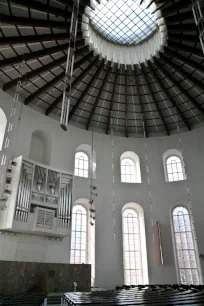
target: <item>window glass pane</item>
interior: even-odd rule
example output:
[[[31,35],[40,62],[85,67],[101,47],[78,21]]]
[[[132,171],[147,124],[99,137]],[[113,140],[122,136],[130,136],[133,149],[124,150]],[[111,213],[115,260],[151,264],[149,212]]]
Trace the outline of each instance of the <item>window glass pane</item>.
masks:
[[[89,161],[89,159],[87,155],[83,152],[77,152],[75,155],[75,170],[74,172],[76,176],[84,177],[88,177]]]
[[[132,159],[124,158],[121,162],[121,182],[128,183],[132,183],[136,182],[136,166]]]
[[[126,285],[134,285],[143,284],[143,275],[142,260],[141,243],[140,230],[139,217],[136,211],[132,209],[126,209],[123,213],[123,241],[124,263],[124,280]],[[136,276],[139,275],[139,277]]]
[[[184,172],[182,165],[181,159],[177,156],[170,156],[166,161],[166,167],[168,179],[169,182],[182,180],[184,179],[184,175],[183,170]]]
[[[198,285],[200,282],[197,265],[196,254],[195,252],[193,238],[191,226],[189,214],[187,209],[183,207],[176,207],[173,211],[173,218],[174,232],[177,257],[180,274],[181,283],[189,285],[193,284]]]
[[[71,253],[70,262],[73,263],[81,264],[82,263],[86,263],[86,259],[87,241],[87,214],[86,210],[83,206],[79,205],[75,205],[72,210],[72,222],[71,243]]]

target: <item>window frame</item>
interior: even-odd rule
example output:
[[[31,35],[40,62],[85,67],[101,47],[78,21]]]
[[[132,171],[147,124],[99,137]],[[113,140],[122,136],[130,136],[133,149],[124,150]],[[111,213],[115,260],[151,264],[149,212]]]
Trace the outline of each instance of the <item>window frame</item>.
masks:
[[[195,253],[195,260],[197,268],[196,268],[198,272],[199,283],[200,285],[203,284],[203,281],[201,269],[199,258],[199,256],[197,244],[195,237],[195,231],[193,228],[192,217],[189,211],[188,207],[185,207],[187,206],[180,204],[176,204],[178,205],[174,205],[170,212],[171,228],[173,244],[174,257],[175,261],[176,271],[177,276],[177,280],[179,284],[185,284],[183,283],[182,283],[179,265],[178,255],[177,251],[176,238],[176,233],[174,227],[174,221],[173,214],[176,208],[182,207],[183,208],[187,210],[189,218],[192,237],[193,248]],[[183,268],[184,270],[190,268]],[[185,250],[189,250],[189,248],[187,249],[183,249]],[[186,232],[187,231],[183,232],[186,233]]]
[[[91,266],[91,285],[94,286],[95,284],[95,225],[93,226],[91,226],[90,221],[92,221],[92,219],[90,217],[89,210],[90,208],[89,199],[83,198],[79,198],[81,199],[77,199],[73,204],[72,208],[72,212],[73,212],[73,208],[77,205],[81,206],[86,212],[86,222],[87,220],[86,226],[87,224],[86,231],[86,262],[83,264],[90,264]],[[71,224],[71,232],[70,245],[69,252],[70,258],[69,262],[71,263],[71,257],[72,237],[72,222]],[[72,220],[70,221],[73,221],[73,217]],[[95,208],[95,206],[92,207]]]
[[[72,218],[71,233],[71,237],[70,254],[70,263],[75,264],[82,264],[82,263],[86,264],[88,259],[88,234],[89,236],[88,229],[88,214],[87,210],[84,206],[80,204],[77,204],[73,206],[72,211]],[[79,249],[76,249],[76,241],[75,244],[75,248],[72,248],[72,241],[73,235],[72,237],[73,227],[72,229],[73,223],[73,214],[77,214],[75,213],[73,213],[73,209],[77,206],[78,206],[82,208],[83,211],[84,209],[85,214],[82,213],[82,215],[86,216],[86,225],[85,238],[86,243],[85,250],[85,261],[80,263],[76,263],[76,256],[74,256],[74,261],[72,261],[72,252],[73,250],[75,251]],[[75,235],[75,241],[76,239],[76,222],[75,225],[75,231],[74,229]],[[79,248],[80,252],[84,251],[81,247]],[[82,237],[80,237],[80,245],[83,244],[81,242]],[[84,231],[80,231],[80,233],[84,233]],[[81,227],[84,226],[82,223]],[[76,219],[77,221],[77,216]],[[81,258],[81,253],[80,256]]]
[[[171,182],[176,182],[185,180],[185,172],[182,158],[179,156],[175,154],[168,156],[165,161],[166,171],[167,178],[168,182],[173,183]],[[177,170],[177,172],[173,172],[173,171],[172,169],[172,174],[170,173],[168,171],[168,166],[167,161],[171,158],[173,157],[177,157],[180,161],[179,163],[181,164],[181,172],[178,172]],[[171,180],[169,179],[169,175],[171,174],[174,179],[174,174],[175,174],[177,173],[177,175],[180,173],[182,173],[183,178],[181,179],[173,180],[175,179]],[[179,162],[176,162],[176,168],[178,163]],[[172,166],[172,163],[171,164]]]
[[[181,182],[187,179],[187,178],[185,170],[185,166],[183,156],[179,150],[175,149],[169,149],[163,153],[163,165],[164,169],[165,181],[168,183],[176,183]],[[167,161],[170,157],[174,157],[172,156],[178,157],[180,159],[181,163],[182,171],[183,175],[183,179],[181,180],[175,180],[169,181],[167,166]]]
[[[131,151],[126,151],[122,153],[120,157],[120,179],[121,183],[131,184],[138,183],[142,183],[141,176],[140,159],[138,155],[135,152]],[[122,161],[125,159],[127,159],[131,160],[134,164],[134,180],[131,182],[127,182],[122,180],[122,175],[124,176],[124,174],[122,174]]]
[[[121,182],[124,183],[136,183],[137,181],[137,172],[135,161],[129,157],[125,157],[123,158],[122,158],[120,162],[121,176]],[[129,167],[133,167],[134,169],[133,174],[129,173],[131,174],[123,173],[122,168],[123,167],[127,168],[125,167],[127,166],[122,165],[122,163],[124,160],[128,160],[132,162],[134,164],[129,166]],[[127,178],[125,177],[130,176],[130,180],[128,181],[127,179],[123,180],[123,177]],[[133,177],[132,181],[131,178],[131,177]]]
[[[123,214],[126,210],[127,209],[131,209],[135,211],[138,217],[139,230],[140,234],[140,244],[141,258],[142,274],[143,284],[148,284],[149,282],[148,269],[147,252],[146,237],[145,222],[144,217],[144,213],[143,209],[139,204],[132,202],[125,204],[122,209],[122,213],[121,217],[122,221],[122,240],[123,246],[123,266],[124,284],[125,282],[125,262],[124,249],[124,240],[123,236],[124,222]]]
[[[88,152],[84,152],[83,150],[79,150],[81,151],[77,151],[75,154],[74,165],[74,176],[80,177],[83,178],[89,178],[90,170],[90,156],[86,153]],[[86,157],[87,155],[87,169],[76,168],[76,162],[78,159],[78,164],[80,159],[81,158],[76,158],[76,155],[79,153],[83,153]],[[79,171],[83,171],[83,176],[79,175]],[[84,175],[85,172],[87,172],[87,176]],[[77,175],[76,173],[76,169],[78,173]],[[84,161],[83,162],[84,164]]]

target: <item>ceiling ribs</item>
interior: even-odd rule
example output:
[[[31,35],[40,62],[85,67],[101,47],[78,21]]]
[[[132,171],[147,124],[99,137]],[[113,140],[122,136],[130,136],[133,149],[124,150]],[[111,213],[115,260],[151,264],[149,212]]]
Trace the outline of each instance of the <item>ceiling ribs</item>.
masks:
[[[163,115],[158,103],[156,99],[155,94],[152,89],[152,87],[148,81],[147,74],[148,74],[146,70],[145,69],[144,64],[141,64],[141,70],[146,83],[145,85],[148,87],[149,92],[151,95],[155,104],[155,106],[162,122],[164,127],[167,134],[168,135],[170,135],[168,127],[166,123]]]
[[[36,19],[23,17],[11,16],[0,14],[0,22],[3,23],[13,25],[17,25],[33,27],[38,27],[62,29],[69,30],[70,28],[70,20],[69,20],[66,22],[61,22],[49,20]],[[80,31],[82,30],[77,30]]]
[[[126,69],[124,74],[125,82],[125,135],[127,139],[128,137],[128,108],[127,93],[127,71]]]
[[[145,116],[144,108],[143,104],[141,100],[141,97],[138,84],[137,75],[136,68],[136,64],[134,67],[134,73],[133,73],[135,81],[135,84],[137,92],[138,101],[140,106],[142,119],[143,125],[144,135],[147,139],[148,137],[148,133],[146,121]]]
[[[51,34],[33,35],[22,36],[6,37],[1,37],[0,40],[0,45],[6,45],[12,44],[10,45],[16,44],[33,43],[38,42],[42,42],[60,40],[65,40],[69,39],[69,35],[66,33],[60,33],[56,34]],[[78,38],[78,42],[84,42],[82,33],[76,38]]]
[[[70,18],[71,20],[71,14],[67,14],[67,12],[66,11],[61,9],[57,7],[49,6],[40,2],[32,0],[9,0],[12,2],[18,4],[27,8],[33,9],[39,11],[39,12],[43,12],[51,14],[56,16],[60,16],[66,18]]]
[[[90,62],[86,69],[84,69],[80,75],[73,81],[72,82],[71,87],[72,89],[78,86],[79,83],[83,80],[86,75],[96,62],[98,60],[98,56],[96,56],[92,62]],[[46,109],[45,114],[47,117],[51,111],[62,101],[63,97],[63,93],[57,98],[56,98],[54,102]],[[64,71],[64,75],[65,77],[65,73]]]
[[[166,50],[165,55],[166,53],[170,56],[177,59],[183,63],[184,63],[194,69],[194,70],[198,70],[204,74],[204,66],[202,64],[194,62],[194,61],[181,55],[181,54],[172,50],[167,47],[165,47],[165,52]]]
[[[162,9],[162,15],[163,17],[167,17],[171,14],[174,13],[176,13],[178,10],[188,8],[186,7],[192,6],[192,4],[191,0],[182,0],[176,3],[173,3],[169,6],[166,8]]]
[[[191,128],[191,127],[184,115],[177,104],[174,100],[173,98],[165,87],[160,79],[154,70],[153,64],[152,64],[150,60],[148,63],[148,66],[152,75],[153,75],[160,87],[171,103],[176,110],[178,114],[185,124],[185,125],[190,132]]]
[[[170,40],[168,40],[168,45],[171,49],[172,48],[184,51],[185,52],[195,55],[202,58],[203,60],[204,54],[203,56],[203,51],[200,49],[193,47],[191,47],[187,45],[182,45],[184,44],[174,42]]]
[[[178,42],[183,41],[195,43],[200,43],[199,38],[197,34],[195,35],[196,34],[191,35],[187,35],[174,33],[169,33],[168,35],[168,39],[172,41],[173,40],[180,41]]]
[[[163,68],[163,64],[160,64],[157,58],[155,58],[155,63],[159,69],[163,74],[166,78],[168,78],[171,82],[181,93],[187,97],[187,98],[194,106],[196,108],[204,115],[204,108],[190,95],[187,90],[183,88],[177,80],[175,80],[171,72],[170,72]]]
[[[38,58],[53,54],[57,53],[61,51],[67,50],[67,49],[69,45],[68,43],[61,45],[33,52],[27,53],[9,58],[8,59],[0,60],[0,68],[1,68],[23,62],[23,61],[27,61]]]
[[[169,59],[167,57],[162,54],[160,54],[161,59],[167,64],[174,68],[176,72],[176,73],[181,75],[182,81],[185,80],[185,81],[188,80],[194,85],[198,87],[204,92],[204,84],[200,81],[198,80],[190,74],[184,71],[179,65],[180,64],[175,64],[175,63],[171,61],[173,60],[169,61]],[[184,78],[186,79],[183,79]]]
[[[83,92],[80,97],[72,108],[69,114],[69,122],[71,119],[78,107],[81,103],[88,93],[94,82],[96,82],[100,74],[103,69],[104,60],[102,60],[99,67],[98,66],[95,72],[91,78],[91,81],[90,79],[89,83]]]
[[[115,63],[112,69],[112,72],[115,76],[114,80],[113,89],[111,95],[110,103],[109,107],[108,118],[106,128],[106,134],[110,133],[109,132],[111,122],[113,106],[115,93],[116,91],[116,87],[119,75],[118,72],[119,69],[118,68]]]
[[[111,69],[110,62],[108,62],[108,65],[107,63],[106,68],[107,70],[100,88],[98,92],[98,94],[94,103],[90,114],[86,125],[86,130],[90,129],[89,128],[93,117],[96,109],[100,100],[101,96],[106,85],[106,83],[108,79],[110,76]]]
[[[67,61],[67,57],[66,55],[56,60],[55,60],[50,63],[46,65],[44,65],[37,69],[31,71],[25,74],[21,77],[19,77],[4,84],[3,86],[3,90],[6,91],[10,89],[16,85],[18,81],[22,80],[21,81],[23,82],[28,80],[43,73],[47,72],[47,71],[52,69],[55,67],[59,66]],[[87,57],[83,57],[82,59],[75,63],[74,68],[75,71],[78,68],[87,61]]]
[[[194,21],[194,18],[192,10],[182,13],[179,14],[179,18],[178,19],[178,15],[169,16],[165,18],[165,21],[166,25],[180,24],[180,20],[189,20],[193,19]]]

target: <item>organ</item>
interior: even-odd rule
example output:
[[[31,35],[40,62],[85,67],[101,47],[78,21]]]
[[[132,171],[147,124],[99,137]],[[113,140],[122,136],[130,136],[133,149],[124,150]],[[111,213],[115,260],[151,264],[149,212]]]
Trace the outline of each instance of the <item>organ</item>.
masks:
[[[31,233],[39,235],[44,235],[54,237],[62,238],[68,235],[70,231],[71,215],[72,188],[73,184],[73,176],[65,171],[60,171],[41,164],[36,163],[30,160],[25,159],[21,156],[14,159],[7,172],[8,181],[7,188],[8,191],[5,205],[5,209],[1,212],[0,226],[0,230],[17,233]]]

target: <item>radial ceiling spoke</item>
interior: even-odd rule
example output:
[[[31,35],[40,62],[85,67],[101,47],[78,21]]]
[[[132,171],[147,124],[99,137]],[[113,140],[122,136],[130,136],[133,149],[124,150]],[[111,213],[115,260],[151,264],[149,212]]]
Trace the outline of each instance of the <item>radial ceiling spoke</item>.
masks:
[[[160,70],[161,70],[165,77],[167,77],[171,82],[181,93],[187,97],[187,98],[194,106],[196,108],[204,115],[204,110],[202,106],[190,95],[187,90],[183,88],[177,80],[175,80],[171,72],[170,72],[163,68],[163,64],[160,64],[158,60],[155,57],[155,62]]]
[[[190,74],[183,70],[184,69],[180,67],[179,64],[175,64],[175,63],[171,61],[173,60],[169,61],[169,59],[167,57],[162,54],[160,54],[161,57],[164,62],[174,68],[176,72],[180,74],[181,76],[187,80],[188,80],[192,83],[198,87],[204,92],[204,84],[200,81],[194,77]]]
[[[0,14],[0,22],[3,23],[13,25],[19,25],[29,27],[51,28],[61,29],[65,29],[69,30],[70,28],[70,20],[69,20],[66,22],[62,22],[47,20],[38,19],[22,17],[13,16],[3,15],[5,14]]]
[[[185,117],[177,104],[174,100],[173,98],[165,87],[160,79],[157,75],[154,69],[153,65],[150,60],[148,63],[149,64],[148,66],[152,75],[153,75],[160,87],[167,97],[169,101],[170,101],[172,105],[176,110],[180,117],[183,121],[188,130],[191,130],[191,127],[189,123],[188,122],[187,118],[185,118]]]
[[[59,33],[57,34],[51,34],[33,35],[20,36],[8,37],[0,37],[0,45],[9,45],[29,43],[42,42],[60,40],[65,40],[69,39],[69,35],[66,33]],[[81,39],[82,42],[84,42],[82,34],[80,34],[80,37],[78,34],[78,39]]]
[[[65,44],[59,45],[54,47],[48,48],[38,51],[27,53],[9,58],[8,59],[0,60],[0,68],[13,65],[25,61],[25,62],[30,60],[40,58],[49,55],[57,53],[61,51],[67,50],[69,44],[67,43]]]
[[[127,71],[126,69],[124,77],[125,79],[125,135],[127,139],[128,137],[128,107],[127,92]]]
[[[113,72],[115,76],[114,81],[113,90],[112,90],[110,102],[108,115],[108,119],[106,127],[106,134],[110,133],[109,132],[111,121],[112,116],[112,112],[114,100],[115,93],[116,91],[116,87],[118,80],[119,75],[118,70],[119,70],[116,66],[116,64],[115,64],[112,69],[112,74]]]
[[[70,121],[72,117],[81,103],[82,103],[84,98],[85,98],[89,91],[92,86],[93,86],[94,82],[96,82],[99,76],[103,69],[104,60],[103,59],[100,63],[99,69],[98,67],[95,72],[91,78],[91,81],[90,79],[89,83],[86,88],[83,92],[78,100],[73,107],[69,114],[69,121]]]
[[[19,77],[11,81],[4,84],[3,86],[3,90],[5,91],[10,89],[16,85],[18,81],[20,81],[21,79],[22,82],[27,81],[32,78],[41,74],[47,72],[47,71],[59,66],[66,62],[67,58],[67,56],[66,55],[56,60],[55,60],[50,63],[39,68],[29,72],[25,74],[21,77]],[[86,57],[83,57],[81,60],[75,63],[74,67],[75,71],[77,69],[88,60],[87,59]]]
[[[204,56],[202,49],[199,49],[195,47],[191,47],[187,45],[184,45],[180,43],[176,43],[170,40],[168,40],[168,45],[170,48],[174,48],[175,49],[184,51],[197,56],[201,57],[203,60]]]
[[[89,71],[94,65],[98,60],[98,57],[99,56],[95,57],[93,61],[90,63],[89,64],[86,69],[84,69],[82,73],[72,82],[72,89],[78,86],[78,84],[82,81]],[[45,114],[46,116],[49,115],[50,112],[61,102],[63,97],[63,93],[46,109]],[[76,65],[75,68],[76,70]]]
[[[141,111],[141,115],[143,123],[143,126],[145,137],[148,138],[148,133],[146,121],[145,116],[144,108],[143,104],[141,100],[141,97],[139,89],[137,76],[136,67],[134,67],[134,75],[133,73],[135,80],[135,84],[137,92],[138,101],[140,106]]]
[[[172,50],[167,47],[165,47],[165,50],[168,55],[174,58],[176,58],[183,63],[184,63],[191,67],[195,70],[197,70],[203,73],[204,76],[204,66],[201,64],[197,63],[190,59],[183,56],[179,53]]]
[[[56,16],[60,16],[62,17],[71,19],[71,14],[66,12],[66,11],[56,7],[54,7],[50,5],[49,6],[38,1],[32,0],[11,0],[11,2],[21,5],[25,7],[29,8],[42,12],[44,12],[52,14]]]
[[[172,14],[172,13],[176,13],[178,10],[187,8],[188,7],[192,7],[192,1],[190,0],[182,0],[176,3],[173,3],[169,6],[167,8],[163,8],[162,11],[163,18],[164,17],[166,17]]]
[[[98,92],[98,94],[94,103],[89,117],[86,125],[86,130],[90,129],[89,128],[93,117],[96,109],[99,103],[101,96],[106,85],[106,83],[108,79],[110,76],[111,69],[110,62],[108,62],[108,64],[106,66],[106,72],[102,83],[100,88]]]
[[[168,135],[170,135],[168,127],[166,123],[163,115],[158,103],[156,99],[155,94],[152,89],[147,77],[147,73],[145,69],[144,64],[141,65],[141,70],[146,83],[146,84],[155,104],[155,106],[162,122],[164,127],[167,134]]]

